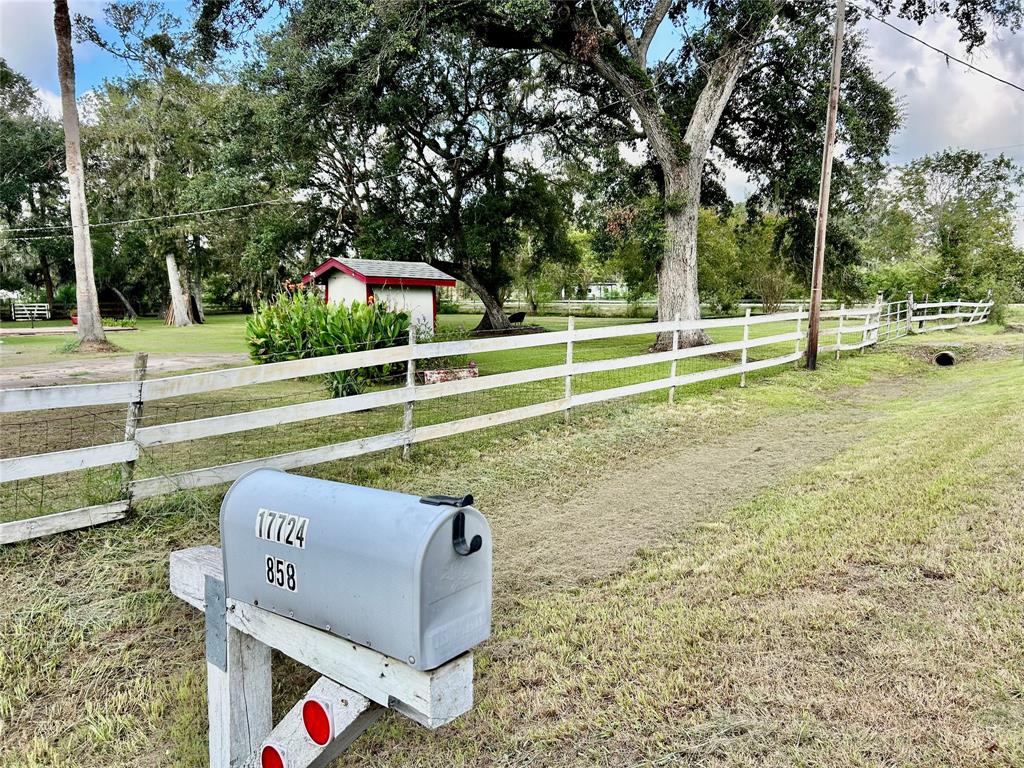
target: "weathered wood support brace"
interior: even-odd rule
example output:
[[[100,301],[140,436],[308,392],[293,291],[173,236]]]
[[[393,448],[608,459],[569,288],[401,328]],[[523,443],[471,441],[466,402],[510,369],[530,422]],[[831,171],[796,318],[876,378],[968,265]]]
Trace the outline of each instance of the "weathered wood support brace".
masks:
[[[418,671],[396,659],[319,630],[225,596],[221,549],[206,545],[170,554],[170,587],[173,594],[205,613],[210,726],[210,762],[212,768],[231,768],[258,763],[259,752],[267,742],[288,748],[302,734],[304,748],[291,754],[306,756],[289,760],[292,766],[325,766],[380,715],[380,708],[392,708],[433,730],[467,712],[472,707],[472,654],[467,653],[434,670]],[[271,717],[271,648],[276,649],[323,675],[311,691],[335,704],[337,737],[322,749],[314,746],[301,731],[301,712],[295,721],[295,709],[274,729]]]
[[[359,694],[325,677],[320,677],[304,697],[285,716],[266,738],[266,743],[274,745],[286,755],[290,765],[312,768],[324,768],[332,761],[339,757],[345,749],[380,717],[385,710]],[[308,736],[303,725],[302,708],[306,698],[315,698],[330,705],[333,717],[333,739],[323,746],[314,743]],[[244,768],[260,768],[262,745],[249,755],[243,764]]]

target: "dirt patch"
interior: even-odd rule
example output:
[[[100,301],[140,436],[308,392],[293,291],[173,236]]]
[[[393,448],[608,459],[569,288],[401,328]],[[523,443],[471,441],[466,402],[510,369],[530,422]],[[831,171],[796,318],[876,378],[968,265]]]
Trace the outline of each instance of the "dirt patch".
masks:
[[[104,381],[129,380],[132,375],[134,355],[128,354],[108,357],[76,358],[71,354],[48,363],[0,368],[0,388],[13,388],[58,385]],[[197,353],[193,354],[149,354],[147,377],[166,375],[177,371],[215,368],[244,365],[248,360],[247,355],[239,353]],[[95,350],[80,349],[83,353]]]
[[[69,353],[97,354],[116,354],[124,351],[122,348],[108,341],[95,341],[89,340],[80,342],[74,345],[73,349],[68,350]]]
[[[584,488],[546,503],[532,494],[502,509],[486,510],[494,532],[496,595],[516,597],[542,590],[561,589],[621,571],[639,551],[665,548],[683,529],[709,521],[783,479],[832,457],[863,436],[867,422],[881,414],[881,406],[905,393],[908,381],[881,380],[849,390],[832,402],[831,409],[768,417],[762,423],[727,434],[695,435],[679,443],[663,446],[656,455],[637,456],[588,478]]]

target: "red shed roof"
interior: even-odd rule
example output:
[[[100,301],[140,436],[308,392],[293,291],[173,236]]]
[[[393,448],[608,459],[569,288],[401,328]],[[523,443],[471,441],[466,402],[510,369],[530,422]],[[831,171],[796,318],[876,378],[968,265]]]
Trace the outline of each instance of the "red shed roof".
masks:
[[[371,285],[428,286],[454,286],[456,281],[450,276],[426,263],[361,259],[348,259],[330,258],[303,277],[302,283],[322,282],[321,278],[333,271],[338,270],[348,274],[366,284]]]

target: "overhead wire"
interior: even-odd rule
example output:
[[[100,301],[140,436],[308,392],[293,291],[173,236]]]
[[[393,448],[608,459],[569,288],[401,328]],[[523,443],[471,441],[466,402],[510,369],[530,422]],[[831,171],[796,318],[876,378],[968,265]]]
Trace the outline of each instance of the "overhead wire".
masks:
[[[976,72],[1024,93],[1024,86],[1001,77],[979,67],[902,29],[874,13],[869,9],[855,3],[850,4],[870,18],[904,36],[944,56],[948,62],[952,60]]]
[[[144,217],[103,222],[89,223],[89,228],[97,228],[172,219],[217,213],[266,205],[301,204],[301,201],[278,199],[215,208]],[[48,231],[70,229],[74,229],[74,224],[66,224],[35,227],[26,227],[6,228],[5,232]]]
[[[268,205],[300,205],[302,201],[283,199],[275,199],[222,207],[103,222],[90,223],[88,226],[92,229],[183,218],[231,211]],[[921,44],[953,61],[962,64],[970,69],[1023,92],[1024,87],[980,68],[894,25],[874,13],[869,9],[852,2],[851,6],[856,8],[868,17]],[[61,230],[74,229],[74,224],[64,224],[33,227],[15,227],[2,229],[2,233],[21,232],[45,232]],[[29,237],[8,238],[8,240],[23,242],[31,240],[54,239],[66,237],[70,235],[36,235]],[[629,97],[622,97],[605,104],[605,108],[619,106],[631,106]],[[654,81],[651,85],[638,91],[636,96],[645,92],[654,92],[659,85]],[[982,152],[1016,148],[1024,144],[976,150]],[[401,172],[374,181],[386,181],[401,175]]]

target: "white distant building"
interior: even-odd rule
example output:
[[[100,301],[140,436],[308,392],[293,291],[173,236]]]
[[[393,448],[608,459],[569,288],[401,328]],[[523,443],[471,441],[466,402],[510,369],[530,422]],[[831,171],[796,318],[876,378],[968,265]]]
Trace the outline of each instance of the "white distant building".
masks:
[[[406,311],[414,325],[428,325],[433,331],[436,322],[438,286],[453,287],[456,283],[455,279],[426,263],[361,259],[331,258],[321,264],[303,278],[302,283],[323,285],[325,302],[341,303],[384,301],[390,309]]]

